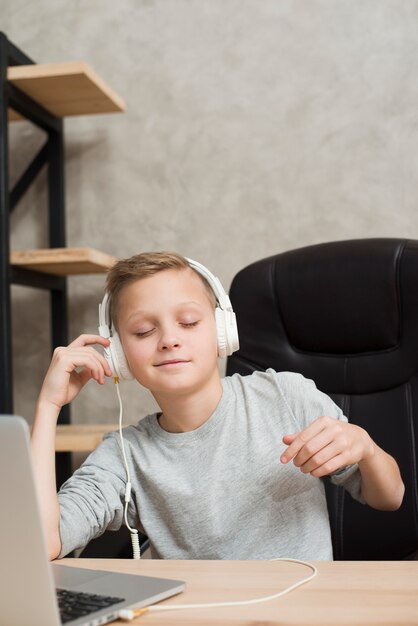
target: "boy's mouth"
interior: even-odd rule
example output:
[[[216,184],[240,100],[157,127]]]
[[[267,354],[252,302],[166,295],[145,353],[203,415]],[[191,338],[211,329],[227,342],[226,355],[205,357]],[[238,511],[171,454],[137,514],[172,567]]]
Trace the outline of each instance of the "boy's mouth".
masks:
[[[173,359],[169,360],[166,360],[159,363],[154,366],[156,367],[167,366],[171,366],[181,364],[189,363],[190,361],[191,360],[177,359]]]

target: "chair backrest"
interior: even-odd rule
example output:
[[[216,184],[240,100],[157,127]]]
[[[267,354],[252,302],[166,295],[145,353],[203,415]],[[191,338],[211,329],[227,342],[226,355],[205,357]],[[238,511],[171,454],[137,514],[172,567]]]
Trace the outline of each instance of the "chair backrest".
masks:
[[[406,490],[403,504],[397,512],[381,512],[357,503],[343,489],[327,484],[326,488],[335,559],[407,559],[418,549],[417,464],[418,436],[418,241],[395,239],[364,239],[320,244],[282,253],[253,263],[238,273],[232,283],[230,295],[237,316],[241,349],[228,359],[227,374],[248,374],[255,370],[295,371],[311,379],[340,406],[350,421],[363,427],[380,446],[395,457],[400,467]]]

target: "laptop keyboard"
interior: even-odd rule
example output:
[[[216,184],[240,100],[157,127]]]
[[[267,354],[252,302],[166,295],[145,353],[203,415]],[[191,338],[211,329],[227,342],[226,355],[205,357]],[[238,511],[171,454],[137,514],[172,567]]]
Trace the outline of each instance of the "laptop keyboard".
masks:
[[[96,611],[104,609],[113,605],[124,601],[124,598],[120,598],[72,591],[61,589],[56,589],[61,620],[62,624],[64,624],[71,621],[88,615]]]

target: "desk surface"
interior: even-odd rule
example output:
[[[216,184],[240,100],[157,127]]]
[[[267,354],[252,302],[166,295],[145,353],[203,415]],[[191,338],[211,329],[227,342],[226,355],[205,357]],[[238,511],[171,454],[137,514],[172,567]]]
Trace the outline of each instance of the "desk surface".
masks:
[[[396,626],[418,624],[418,561],[393,561],[387,562],[314,562],[319,571],[315,579],[285,596],[272,601],[250,606],[237,607],[167,611],[148,613],[135,619],[132,623],[144,626],[159,625],[177,625],[210,626],[214,624],[241,626],[259,626],[268,624],[321,626],[360,625],[389,625]],[[62,563],[76,566],[184,580],[188,584],[185,592],[164,602],[164,604],[207,603],[221,601],[245,600],[275,593],[309,574],[310,570],[302,565],[276,561],[182,561],[83,559],[64,559]]]

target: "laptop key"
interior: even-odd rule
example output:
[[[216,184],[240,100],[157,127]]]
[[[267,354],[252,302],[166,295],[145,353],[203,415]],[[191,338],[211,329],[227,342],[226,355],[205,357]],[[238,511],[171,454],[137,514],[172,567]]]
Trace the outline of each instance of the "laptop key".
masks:
[[[124,598],[113,597],[68,590],[57,589],[57,595],[61,621],[64,624],[76,619],[90,614],[96,612],[113,605],[124,601]]]

